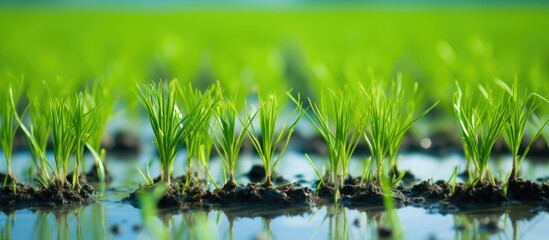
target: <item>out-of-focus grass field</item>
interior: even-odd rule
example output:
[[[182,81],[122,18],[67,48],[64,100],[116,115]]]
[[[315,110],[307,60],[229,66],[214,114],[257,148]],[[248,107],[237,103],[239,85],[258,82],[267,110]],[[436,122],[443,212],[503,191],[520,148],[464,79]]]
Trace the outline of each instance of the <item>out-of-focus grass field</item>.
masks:
[[[490,81],[497,77],[509,82],[517,76],[520,82],[545,96],[549,90],[549,8],[460,8],[454,11],[450,7],[425,10],[398,10],[359,7],[349,8],[306,10],[210,10],[206,9],[184,10],[83,10],[24,8],[9,8],[0,10],[0,71],[17,76],[24,75],[27,82],[44,81],[58,82],[59,92],[81,88],[82,81],[99,80],[114,81],[119,93],[131,99],[136,97],[132,93],[133,82],[176,78],[195,82],[202,87],[219,79],[229,92],[252,90],[263,87],[271,89],[293,89],[313,98],[322,86],[339,87],[346,81],[369,77],[390,78],[401,72],[406,80],[419,82],[431,101],[439,100],[448,108],[451,102],[455,80],[475,82]]]

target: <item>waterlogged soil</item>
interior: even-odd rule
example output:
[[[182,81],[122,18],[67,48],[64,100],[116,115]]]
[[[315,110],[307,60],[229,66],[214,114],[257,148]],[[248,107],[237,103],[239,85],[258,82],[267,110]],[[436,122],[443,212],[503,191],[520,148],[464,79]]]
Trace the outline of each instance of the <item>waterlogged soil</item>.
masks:
[[[51,184],[47,187],[42,187],[37,190],[31,187],[18,183],[15,184],[15,190],[13,185],[8,185],[4,187],[0,187],[0,203],[3,207],[16,208],[25,208],[41,206],[49,207],[82,204],[90,203],[93,199],[95,192],[94,188],[86,184],[81,184],[79,188],[73,189],[71,184],[67,182],[63,185],[59,184]]]
[[[214,207],[249,206],[268,206],[280,208],[296,206],[313,206],[318,199],[315,195],[308,187],[300,188],[295,188],[293,184],[287,184],[278,186],[257,184],[258,183],[249,183],[244,186],[240,186],[233,182],[228,182],[221,188],[216,189],[212,191],[208,190],[204,190],[201,186],[192,186],[188,187],[184,190],[184,194],[179,189],[183,186],[171,185],[175,187],[169,188],[159,202],[157,207],[164,208],[203,208],[208,209]],[[138,207],[140,194],[146,194],[152,190],[155,186],[145,186],[132,193],[124,200]]]
[[[480,209],[490,207],[500,207],[524,204],[532,204],[542,206],[545,204],[549,207],[549,184],[545,183],[540,184],[520,178],[508,182],[508,189],[506,195],[501,183],[496,184],[488,183],[481,183],[471,186],[459,183],[452,192],[452,186],[444,181],[433,182],[429,180],[426,180],[407,188],[400,186],[395,187],[392,191],[392,195],[397,207],[413,206],[431,209],[434,207],[441,213],[453,212],[463,210]],[[344,185],[339,187],[339,197],[342,203],[348,206],[383,206],[383,193],[381,188],[377,185],[373,183],[368,183],[360,184],[357,178],[346,178]],[[317,195],[321,201],[316,203],[329,203],[334,201],[336,194],[336,190],[333,184],[325,184],[318,189]]]

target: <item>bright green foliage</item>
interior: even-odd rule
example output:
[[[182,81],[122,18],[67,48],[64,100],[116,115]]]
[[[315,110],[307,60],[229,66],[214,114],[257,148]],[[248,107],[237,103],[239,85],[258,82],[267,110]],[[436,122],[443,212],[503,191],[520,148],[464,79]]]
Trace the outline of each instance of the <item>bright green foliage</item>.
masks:
[[[48,170],[52,170],[50,163],[45,157],[46,149],[52,126],[50,117],[49,116],[49,110],[47,102],[48,98],[44,95],[40,95],[36,94],[34,98],[28,97],[32,99],[29,107],[31,116],[30,131],[21,123],[21,127],[25,133],[26,141],[35,164],[39,169],[40,183],[46,186],[50,179]]]
[[[393,81],[381,81],[377,82],[373,79],[367,87],[360,85],[359,89],[366,106],[366,114],[367,119],[365,129],[363,136],[369,148],[371,154],[376,163],[377,171],[376,181],[380,184],[381,176],[387,173],[383,170],[385,158],[389,158],[392,170],[396,170],[396,158],[401,144],[408,131],[413,124],[436,106],[438,102],[419,113],[418,110],[422,107],[420,94],[418,92],[418,85],[416,82],[412,88],[404,88],[400,77]],[[402,177],[404,173],[399,176],[394,175],[391,185],[395,185]],[[412,91],[405,91],[408,89]]]
[[[104,162],[105,150],[101,148],[101,145],[106,125],[111,116],[116,100],[112,90],[112,83],[104,81],[105,82],[96,82],[92,87],[90,91],[85,94],[88,96],[86,103],[88,108],[96,108],[95,112],[97,123],[96,125],[97,129],[89,138],[86,145],[92,155],[96,165],[100,182],[103,182],[105,177]]]
[[[549,120],[544,122],[541,127],[531,139],[529,144],[523,152],[519,153],[521,145],[529,119],[533,115],[535,110],[540,106],[541,101],[548,103],[548,101],[539,95],[534,93],[529,93],[527,89],[520,91],[519,90],[518,82],[516,78],[511,88],[505,82],[498,80],[497,83],[505,89],[509,96],[506,103],[507,111],[509,111],[508,126],[503,133],[504,138],[507,145],[511,151],[513,158],[513,164],[511,172],[509,176],[509,180],[515,180],[518,176],[518,171],[535,140],[541,135]]]
[[[186,137],[190,132],[184,123],[189,121],[191,115],[183,116],[176,103],[176,96],[178,86],[176,81],[172,81],[166,88],[162,82],[147,84],[139,88],[141,94],[140,98],[147,111],[149,118],[155,137],[155,142],[160,157],[161,173],[161,180],[165,181],[170,188],[171,175],[176,153],[182,146]]]
[[[87,103],[88,101],[92,101],[90,95],[83,93],[79,93],[70,101],[69,110],[71,117],[71,123],[73,124],[74,144],[74,152],[76,156],[76,167],[74,172],[72,181],[73,187],[79,186],[78,177],[81,165],[82,165],[84,150],[89,139],[96,134],[99,129],[103,129],[106,122],[102,122],[101,116],[98,112],[99,108]]]
[[[348,168],[352,155],[356,148],[362,132],[361,132],[364,122],[364,117],[355,117],[358,104],[355,94],[349,87],[345,87],[344,90],[336,92],[328,90],[321,95],[320,104],[316,104],[309,100],[315,119],[307,114],[306,116],[326,142],[330,164],[330,180],[336,187],[343,184],[343,180],[347,174]]]
[[[458,123],[461,135],[465,157],[473,163],[474,167],[471,178],[471,184],[479,182],[485,183],[490,179],[487,175],[491,175],[487,165],[490,157],[493,146],[508,125],[509,115],[506,104],[509,102],[497,98],[492,92],[479,85],[479,89],[482,94],[483,98],[475,98],[474,92],[467,88],[463,92],[458,83],[456,93],[454,94],[453,103],[455,117]]]
[[[160,156],[161,174],[161,180],[165,181],[170,188],[171,186],[171,175],[176,154],[192,131],[194,129],[208,119],[210,109],[207,109],[210,100],[206,98],[202,98],[200,102],[189,112],[184,116],[177,104],[178,85],[176,80],[172,80],[168,86],[164,86],[162,82],[147,84],[139,87],[140,93],[140,99],[147,111],[149,118],[155,137],[155,143]]]
[[[74,128],[70,105],[71,98],[66,97],[57,98],[51,99],[49,103],[49,108],[51,120],[52,132],[52,140],[56,171],[55,176],[55,184],[63,186],[65,184],[68,167],[71,155],[73,153],[76,142],[76,137],[74,133]]]
[[[213,141],[215,143],[214,146],[220,157],[223,162],[223,165],[226,171],[229,175],[228,183],[235,184],[234,173],[237,161],[245,135],[257,112],[252,113],[248,112],[248,116],[243,120],[239,117],[240,112],[232,99],[225,99],[219,102],[216,108],[214,115],[215,120],[210,134]],[[243,121],[242,124],[241,129],[238,129],[237,122],[239,119]]]
[[[215,106],[219,100],[218,88],[214,85],[211,86],[203,93],[190,84],[185,87],[178,88],[178,92],[179,96],[182,100],[183,111],[188,113],[200,106],[201,121],[189,121],[185,123],[194,126],[192,127],[188,127],[189,133],[185,139],[185,144],[187,148],[188,169],[187,170],[187,179],[191,178],[193,171],[193,162],[199,159],[203,154],[205,158],[200,161],[203,165],[208,175],[209,174],[208,169],[209,157],[213,144],[209,136],[209,127]]]
[[[29,94],[30,104],[28,107],[32,116],[29,130],[22,121],[21,117],[17,113],[15,116],[21,129],[24,134],[29,150],[29,151],[36,166],[39,170],[38,183],[43,186],[48,186],[51,181],[49,171],[54,171],[53,167],[46,157],[46,147],[52,126],[50,118],[49,105],[44,104],[49,100],[45,94],[37,93],[34,94]],[[12,104],[15,108],[16,103],[12,100]]]
[[[103,137],[106,125],[112,114],[113,110],[116,100],[116,96],[113,91],[112,83],[108,82],[103,82],[99,83],[95,83],[92,87],[90,91],[87,91],[86,96],[87,94],[86,104],[89,109],[95,108],[96,113],[97,117],[97,128],[94,134],[89,138],[88,143],[92,146],[95,151],[99,153],[101,150],[101,144]]]
[[[259,132],[253,124],[252,124],[248,130],[248,135],[254,147],[261,158],[266,174],[265,181],[265,185],[272,185],[271,176],[276,166],[280,160],[288,145],[291,136],[298,121],[300,120],[304,113],[301,110],[301,103],[298,97],[296,101],[297,106],[287,115],[288,117],[283,123],[281,128],[277,131],[278,118],[282,111],[286,101],[290,94],[288,91],[285,95],[281,96],[275,94],[271,94],[266,96],[258,94],[259,104]],[[275,160],[274,158],[274,154],[277,149],[281,150]],[[250,122],[251,115],[249,113],[247,118]],[[262,137],[261,142],[258,136]],[[290,118],[295,117],[294,120]]]
[[[14,79],[10,79],[0,90],[0,146],[5,155],[7,170],[5,179],[1,179],[4,187],[8,184],[8,179],[11,175],[13,177],[11,169],[11,158],[14,139],[16,131],[19,125],[15,118],[17,114],[17,110],[16,105],[19,101],[21,93],[21,83]],[[16,104],[12,104],[13,101]]]
[[[89,107],[87,103],[89,96],[84,93],[79,93],[71,97],[63,97],[51,99],[49,104],[49,108],[51,120],[52,138],[53,148],[55,160],[56,170],[55,178],[58,185],[64,185],[68,171],[69,164],[71,156],[74,153],[76,157],[76,167],[73,175],[72,184],[73,188],[79,188],[78,177],[83,158],[84,150],[89,139],[100,127],[99,116],[97,112],[98,108],[94,107]],[[32,138],[37,144],[36,148],[40,147],[36,141],[35,135],[31,134]]]

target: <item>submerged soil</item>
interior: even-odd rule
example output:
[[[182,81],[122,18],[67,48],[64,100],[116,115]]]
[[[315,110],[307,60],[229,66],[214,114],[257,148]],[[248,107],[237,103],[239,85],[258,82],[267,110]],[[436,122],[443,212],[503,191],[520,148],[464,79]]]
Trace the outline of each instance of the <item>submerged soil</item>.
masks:
[[[184,192],[184,194],[175,187],[169,188],[159,202],[157,207],[164,208],[171,208],[178,207],[182,208],[195,207],[209,208],[214,207],[243,206],[262,206],[277,207],[300,206],[312,206],[316,201],[316,195],[308,188],[294,188],[293,184],[279,185],[281,186],[262,185],[254,183],[250,183],[245,186],[239,186],[233,182],[229,182],[221,188],[212,191],[208,190],[204,190],[201,186],[192,186],[187,188]],[[138,195],[145,194],[153,189],[153,186],[147,186],[139,189],[123,200],[135,206],[139,206]]]
[[[361,183],[360,178],[354,178],[350,176],[344,179],[343,185],[338,188],[342,202],[350,205],[369,206],[376,206],[383,205],[383,195],[381,187],[373,183]],[[324,179],[325,184],[320,187],[317,192],[318,197],[322,199],[325,202],[333,202],[335,199],[337,191],[334,183],[333,184],[327,175]],[[392,196],[398,206],[403,204],[405,197],[402,193],[402,188],[398,188],[393,189]]]
[[[426,180],[414,185],[410,188],[406,188],[399,186],[392,190],[392,196],[398,207],[411,205],[430,209],[435,205],[442,211],[473,209],[477,208],[494,207],[522,204],[536,204],[549,203],[549,184],[540,184],[519,178],[508,182],[507,196],[501,183],[494,184],[490,183],[478,183],[473,186],[462,184],[457,184],[453,193],[452,186],[444,181],[433,182],[429,180]],[[383,194],[381,188],[377,185],[372,183],[360,184],[357,178],[347,178],[344,185],[338,189],[342,203],[352,206],[379,206],[383,205]],[[332,184],[327,184],[318,188],[317,196],[325,202],[332,202],[335,197],[336,190]]]

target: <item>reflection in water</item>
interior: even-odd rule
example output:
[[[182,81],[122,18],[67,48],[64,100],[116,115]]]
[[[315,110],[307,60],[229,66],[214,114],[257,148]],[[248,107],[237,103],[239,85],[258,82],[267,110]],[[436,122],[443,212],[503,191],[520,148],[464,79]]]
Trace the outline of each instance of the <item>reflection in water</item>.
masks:
[[[107,234],[104,222],[104,212],[102,204],[98,203],[91,206],[76,206],[61,208],[38,208],[26,210],[20,210],[19,215],[26,216],[21,219],[16,219],[16,211],[4,212],[5,218],[0,234],[2,239],[56,239],[60,240],[71,239],[107,239]],[[22,231],[23,230],[11,231],[12,227],[18,227],[24,229],[27,227],[32,227],[28,230]],[[29,212],[32,213],[30,218],[25,214]],[[82,223],[83,219],[86,222]]]
[[[513,206],[506,209],[502,208],[489,209],[484,211],[466,212],[459,213],[453,216],[455,232],[455,239],[461,239],[465,240],[472,239],[476,239],[503,238],[516,240],[522,238],[519,234],[519,223],[528,223],[532,227],[538,223],[532,220],[536,219],[536,214],[530,210],[532,209],[525,206]],[[507,231],[511,231],[512,236],[507,236]]]
[[[348,230],[347,217],[346,213],[345,208],[339,205],[332,205],[327,207],[327,212],[325,218],[327,218],[329,223],[329,239],[348,239]]]
[[[211,212],[201,211],[179,211],[142,216],[140,222],[138,217],[142,209],[136,209],[121,203],[115,203],[106,201],[87,206],[59,209],[35,209],[3,211],[0,215],[0,239],[106,239],[115,237],[125,239],[213,239],[285,239],[289,238],[308,239],[383,239],[379,226],[387,226],[390,217],[382,207],[374,208],[349,208],[338,205],[327,205],[299,215],[276,215],[273,211],[269,211],[269,215],[255,216],[248,214],[239,217],[233,213],[215,210]],[[527,206],[512,207],[460,212],[453,215],[444,216],[437,214],[429,214],[423,209],[409,207],[397,210],[396,214],[403,228],[403,235],[408,239],[489,239],[498,238],[507,239],[538,238],[544,234],[547,226],[546,213],[531,212],[532,208]],[[132,224],[142,224],[146,228],[142,231],[129,231],[127,226]],[[114,224],[120,224],[123,230],[119,233],[110,232]],[[122,209],[113,213],[113,209]],[[124,225],[125,220],[132,221]]]
[[[3,239],[10,240],[11,238],[11,229],[15,223],[16,215],[14,212],[10,212],[6,213],[3,213],[7,215],[7,217],[3,225],[3,229],[0,231],[0,235],[2,238]]]

